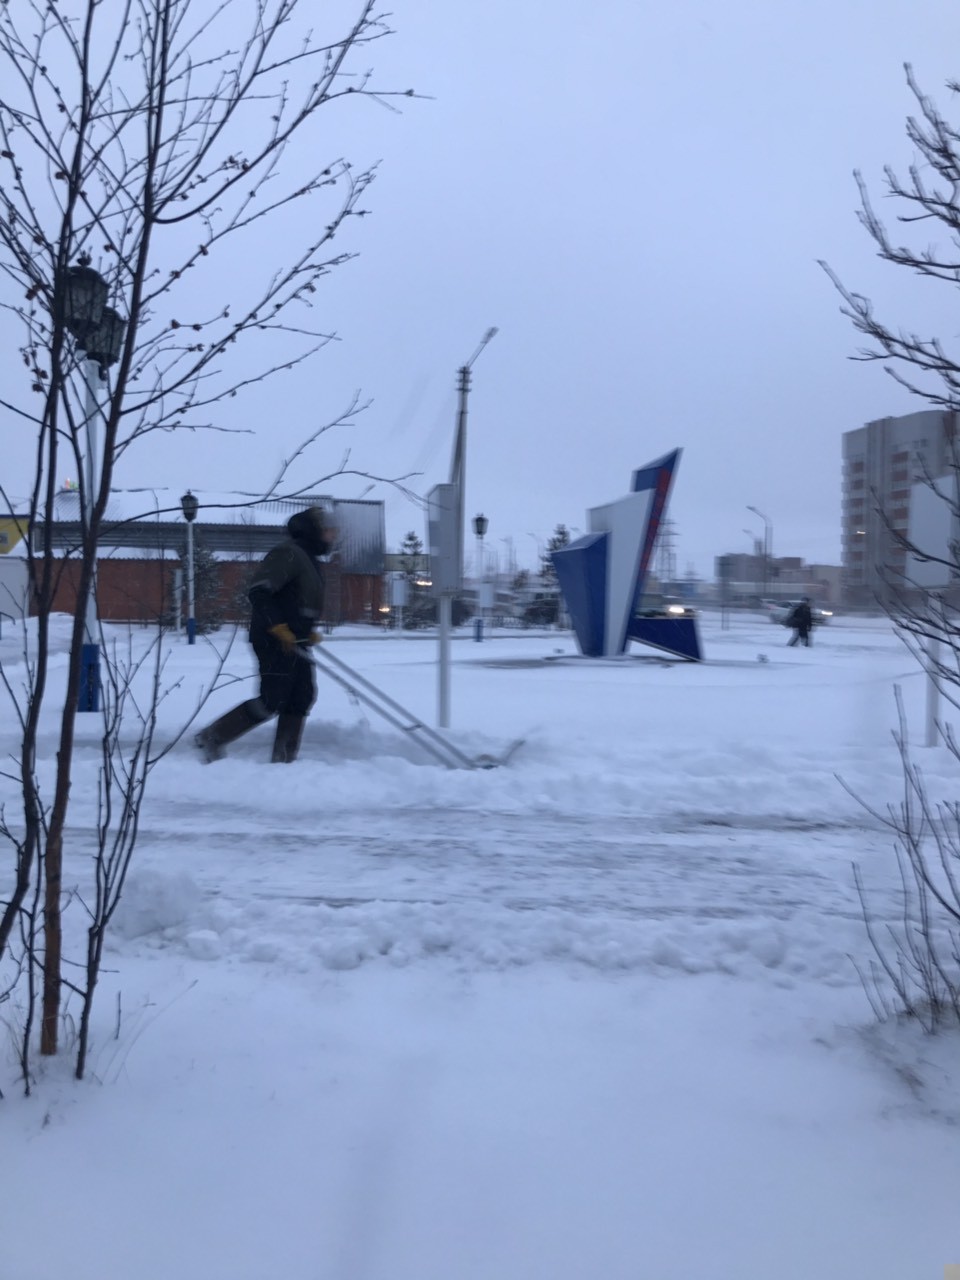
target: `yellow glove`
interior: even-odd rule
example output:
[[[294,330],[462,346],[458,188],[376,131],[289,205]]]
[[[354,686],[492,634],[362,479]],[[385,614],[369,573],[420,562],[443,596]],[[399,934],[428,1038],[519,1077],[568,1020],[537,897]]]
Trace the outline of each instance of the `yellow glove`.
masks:
[[[322,632],[318,630],[313,630],[309,638],[309,645],[314,646],[321,644],[324,639]]]
[[[290,654],[295,652],[297,644],[296,638],[290,627],[285,623],[280,623],[270,628],[269,632],[280,644],[285,654]]]

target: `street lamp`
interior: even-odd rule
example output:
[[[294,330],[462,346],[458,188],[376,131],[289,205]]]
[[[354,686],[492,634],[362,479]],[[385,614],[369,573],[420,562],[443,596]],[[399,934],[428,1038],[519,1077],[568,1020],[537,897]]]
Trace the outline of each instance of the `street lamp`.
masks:
[[[516,561],[514,549],[514,540],[512,536],[507,536],[500,539],[506,546],[507,562],[507,573],[513,578],[516,574]]]
[[[743,533],[748,537],[750,546],[749,567],[750,579],[754,593],[758,584],[758,568],[757,561],[760,560],[760,575],[763,575],[763,557],[761,540],[757,538],[755,530],[743,528]],[[761,599],[766,598],[765,585],[761,589]],[[744,568],[744,578],[748,569]]]
[[[474,517],[473,526],[477,541],[477,611],[475,619],[475,641],[481,642],[483,638],[483,618],[484,606],[483,602],[484,580],[484,565],[483,540],[489,525],[488,519],[481,513]]]
[[[764,523],[764,549],[762,570],[763,582],[762,596],[766,599],[769,573],[773,545],[772,540],[772,523],[766,515],[754,506],[748,505],[747,509],[761,518]]]
[[[187,525],[187,580],[188,600],[187,641],[189,645],[195,644],[196,629],[195,608],[194,548],[193,527],[199,508],[198,499],[189,490],[180,498],[181,506]]]
[[[82,520],[88,535],[92,520],[96,471],[96,429],[99,412],[99,384],[106,379],[106,370],[119,359],[126,324],[117,311],[106,305],[110,287],[100,274],[89,266],[89,259],[81,258],[79,265],[68,268],[58,283],[64,324],[85,356],[85,411],[86,455],[81,498]],[[99,647],[96,594],[97,565],[94,545],[91,580],[84,614],[84,641],[82,645],[78,711],[98,711],[100,702]]]

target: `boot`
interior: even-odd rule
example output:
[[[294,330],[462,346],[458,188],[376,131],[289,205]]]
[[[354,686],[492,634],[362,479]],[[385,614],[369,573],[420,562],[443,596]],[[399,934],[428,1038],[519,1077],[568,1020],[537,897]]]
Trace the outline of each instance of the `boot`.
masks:
[[[236,707],[196,734],[195,742],[204,758],[204,763],[211,763],[222,759],[225,754],[224,747],[269,717],[258,698],[252,699]]]
[[[272,762],[290,763],[296,760],[301,742],[306,717],[282,713],[278,719],[275,739],[272,756]]]

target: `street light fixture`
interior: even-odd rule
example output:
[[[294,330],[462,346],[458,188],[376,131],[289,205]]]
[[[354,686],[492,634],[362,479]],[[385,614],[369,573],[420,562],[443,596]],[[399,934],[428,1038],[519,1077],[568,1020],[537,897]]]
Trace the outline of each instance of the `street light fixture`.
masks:
[[[488,518],[481,513],[473,518],[473,527],[477,542],[477,611],[475,619],[475,641],[481,642],[483,638],[484,590],[485,585],[484,576],[484,562],[483,541],[489,525]]]
[[[199,505],[198,499],[188,490],[180,499],[184,517],[187,523],[187,578],[188,600],[187,641],[189,645],[195,644],[196,630],[195,601],[194,552],[193,523],[198,513]]]
[[[754,506],[747,504],[747,509],[762,519],[764,523],[764,548],[762,570],[763,583],[762,594],[765,599],[767,595],[768,581],[773,546],[772,537],[772,523],[768,516]]]
[[[93,362],[99,365],[101,380],[105,378],[105,369],[116,363],[121,352],[126,323],[113,307],[103,307],[101,314],[100,323],[94,327],[80,344],[85,349],[88,362]]]
[[[61,283],[64,323],[75,340],[83,347],[87,335],[98,329],[109,295],[109,289],[106,280],[85,261],[81,260],[81,265],[69,267],[64,274]]]
[[[90,528],[94,501],[97,443],[96,436],[97,420],[100,413],[99,384],[106,379],[106,370],[119,360],[126,324],[117,311],[106,305],[109,292],[107,281],[89,265],[89,259],[81,258],[79,265],[68,268],[58,283],[59,302],[62,306],[63,322],[84,355],[86,454],[81,499],[82,520],[86,530]],[[78,706],[79,711],[99,711],[100,701],[99,646],[96,593],[97,574],[96,551],[94,546],[91,582],[85,609]]]

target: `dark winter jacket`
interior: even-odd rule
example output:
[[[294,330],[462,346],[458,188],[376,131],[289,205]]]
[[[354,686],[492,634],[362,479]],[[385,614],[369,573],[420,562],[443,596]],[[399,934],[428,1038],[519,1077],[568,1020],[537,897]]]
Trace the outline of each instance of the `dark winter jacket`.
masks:
[[[324,597],[324,575],[316,557],[329,553],[332,544],[324,540],[322,513],[315,508],[295,514],[288,522],[289,537],[272,549],[263,560],[248,591],[252,609],[250,639],[252,643],[263,642],[271,628],[285,622],[299,641],[307,639],[322,617]]]
[[[813,619],[810,605],[804,601],[800,601],[793,609],[788,619],[787,625],[799,631],[801,635],[810,633]]]

